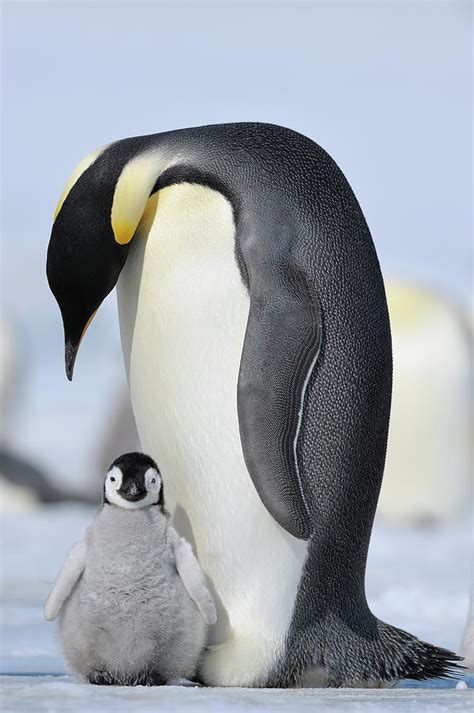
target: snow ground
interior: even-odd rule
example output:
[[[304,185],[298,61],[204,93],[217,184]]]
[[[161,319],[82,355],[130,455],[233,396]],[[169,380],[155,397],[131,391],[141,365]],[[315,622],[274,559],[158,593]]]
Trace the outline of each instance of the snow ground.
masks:
[[[137,713],[157,711],[165,713],[173,711],[248,713],[261,710],[283,713],[313,711],[320,713],[333,713],[342,710],[352,713],[402,713],[432,711],[436,713],[472,710],[474,702],[474,691],[449,689],[392,689],[380,690],[352,689],[298,689],[294,690],[201,688],[169,686],[162,688],[129,687],[99,688],[77,683],[66,677],[33,677],[29,680],[25,678],[5,677],[3,700],[3,709],[6,713],[22,711],[74,713],[85,710],[89,713],[130,712]]]
[[[93,509],[63,505],[43,507],[27,513],[8,514],[3,517],[1,575],[2,592],[1,685],[2,711],[16,713],[27,710],[104,713],[126,711],[248,711],[266,710],[287,712],[297,710],[333,711],[342,706],[351,713],[370,711],[452,711],[471,710],[474,705],[474,675],[466,678],[468,689],[455,689],[456,681],[425,682],[421,685],[406,681],[400,688],[383,690],[350,690],[305,689],[287,691],[246,689],[202,689],[191,687],[142,688],[100,688],[77,683],[67,675],[56,637],[56,625],[46,623],[42,617],[42,605],[61,563],[73,542],[81,538],[93,515]],[[379,524],[375,528],[369,557],[367,587],[369,601],[374,612],[380,617],[436,644],[458,650],[467,613],[471,550],[470,522],[435,528],[402,529]]]

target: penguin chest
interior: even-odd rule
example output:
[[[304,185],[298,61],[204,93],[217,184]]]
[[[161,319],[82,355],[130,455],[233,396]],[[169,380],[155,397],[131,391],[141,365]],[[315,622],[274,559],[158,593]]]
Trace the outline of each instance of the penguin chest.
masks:
[[[240,446],[236,396],[239,366],[249,308],[249,299],[234,258],[234,230],[231,207],[219,193],[199,186],[182,184],[161,190],[156,197],[156,211],[145,230],[141,224],[119,283],[119,310],[123,345],[133,407],[143,446],[155,455],[164,480],[167,509],[185,508],[188,517],[194,521],[198,514],[217,509],[224,494],[227,503],[234,491],[236,503],[243,494],[254,499]]]
[[[155,204],[135,237],[119,285],[119,311],[123,346],[134,412],[143,448],[155,458],[163,475],[165,501],[181,534],[191,541],[217,598],[219,621],[213,633],[213,642],[224,641],[233,633],[260,630],[277,646],[276,637],[281,640],[290,620],[306,547],[279,527],[260,500],[245,466],[240,440],[237,407],[237,382],[250,301],[235,260],[232,208],[221,194],[201,186],[181,184],[161,190],[153,199]]]

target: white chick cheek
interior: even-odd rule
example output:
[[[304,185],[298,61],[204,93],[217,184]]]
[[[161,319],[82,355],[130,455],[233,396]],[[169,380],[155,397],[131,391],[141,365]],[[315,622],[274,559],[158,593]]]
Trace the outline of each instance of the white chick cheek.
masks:
[[[121,485],[122,481],[122,473],[120,469],[114,466],[107,475],[105,485],[105,490],[106,496],[109,501],[111,500],[116,501],[116,499],[121,497],[117,493]]]
[[[161,485],[161,479],[157,471],[153,468],[149,468],[145,474],[145,484],[147,492],[146,499],[150,498],[154,503],[158,502]]]

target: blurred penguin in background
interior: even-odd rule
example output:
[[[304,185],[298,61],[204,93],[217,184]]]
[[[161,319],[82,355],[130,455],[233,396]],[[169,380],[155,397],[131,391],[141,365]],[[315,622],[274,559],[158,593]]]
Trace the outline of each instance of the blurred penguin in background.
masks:
[[[0,450],[0,510],[4,512],[11,511],[17,512],[32,509],[43,503],[55,503],[67,500],[71,500],[88,503],[93,501],[88,493],[82,494],[66,490],[57,485],[42,468],[30,460],[28,456],[18,452],[11,446],[9,434],[14,417],[14,410],[22,400],[22,389],[24,384],[25,370],[21,361],[21,353],[25,351],[19,348],[22,336],[10,320],[3,317],[0,320]]]
[[[24,401],[27,365],[22,362],[21,355],[27,350],[20,348],[22,337],[21,330],[9,319],[2,315],[0,319],[0,511],[17,511],[33,509],[42,503],[54,503],[72,500],[87,503],[95,503],[102,489],[102,474],[113,459],[114,454],[121,450],[130,452],[140,450],[140,444],[130,402],[128,389],[119,389],[115,400],[110,410],[110,418],[105,419],[104,432],[98,434],[96,450],[97,474],[96,489],[90,488],[84,493],[70,491],[68,485],[64,488],[56,484],[47,472],[37,463],[32,462],[26,454],[19,453],[11,444],[11,437],[15,424],[15,410]]]
[[[463,665],[472,672],[474,672],[474,561],[473,559],[471,574],[471,587],[470,604],[467,621],[463,636],[461,647],[461,654],[464,658]]]
[[[19,352],[16,331],[9,320],[2,316],[0,320],[0,510],[11,509],[20,510],[32,508],[36,503],[37,499],[34,492],[17,482],[16,473],[16,462],[12,462],[12,456],[7,446],[9,427],[17,400],[20,370],[18,366]]]
[[[18,382],[18,370],[17,366],[19,357],[18,342],[14,329],[8,320],[1,316],[0,319],[0,372],[1,436],[3,441],[6,427],[7,414],[10,415],[15,401],[14,396]]]
[[[445,297],[423,287],[402,282],[389,282],[386,287],[392,334],[394,371],[392,405],[385,471],[378,508],[379,516],[395,521],[435,523],[454,519],[465,515],[469,507],[472,480],[470,404],[471,394],[470,363],[470,348],[468,330],[462,316]]]

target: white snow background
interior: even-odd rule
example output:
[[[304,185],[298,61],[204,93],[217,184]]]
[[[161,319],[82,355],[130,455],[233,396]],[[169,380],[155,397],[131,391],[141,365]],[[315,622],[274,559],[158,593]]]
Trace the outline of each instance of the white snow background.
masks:
[[[76,506],[44,506],[30,513],[5,515],[2,524],[3,551],[1,572],[2,608],[2,655],[1,660],[2,710],[8,713],[35,711],[110,713],[114,711],[288,711],[300,710],[335,711],[341,709],[351,711],[415,711],[471,710],[474,703],[474,676],[466,677],[468,688],[455,688],[457,681],[404,682],[400,688],[380,690],[351,689],[337,690],[321,689],[277,690],[201,688],[172,686],[161,688],[98,687],[79,683],[67,675],[57,638],[57,624],[46,623],[42,615],[42,606],[60,566],[73,542],[79,540],[94,514],[94,509]],[[470,522],[456,525],[407,529],[376,524],[369,554],[367,587],[370,606],[376,615],[435,644],[458,650],[464,624],[467,617],[471,542]]]

